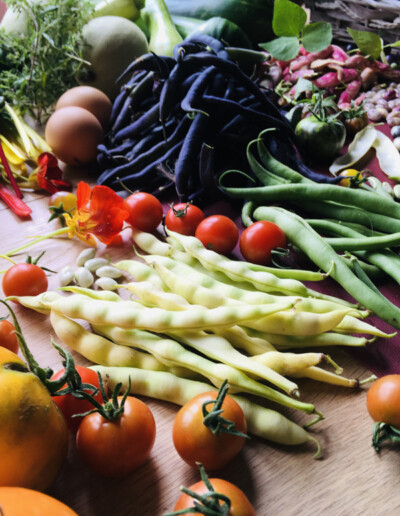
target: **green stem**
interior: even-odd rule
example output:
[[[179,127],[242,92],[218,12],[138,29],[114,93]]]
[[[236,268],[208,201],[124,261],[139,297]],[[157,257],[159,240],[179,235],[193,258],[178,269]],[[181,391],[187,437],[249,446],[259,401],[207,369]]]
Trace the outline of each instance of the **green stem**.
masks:
[[[68,233],[69,229],[68,227],[62,227],[55,231],[46,235],[36,238],[28,243],[21,246],[8,252],[3,254],[2,256],[5,257],[13,256],[15,254],[35,244],[50,238],[64,234]]]

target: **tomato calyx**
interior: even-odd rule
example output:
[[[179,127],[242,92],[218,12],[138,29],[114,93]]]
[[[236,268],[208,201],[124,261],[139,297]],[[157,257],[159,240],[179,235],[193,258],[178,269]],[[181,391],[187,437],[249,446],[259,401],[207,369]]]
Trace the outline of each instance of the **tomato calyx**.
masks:
[[[191,202],[186,202],[185,206],[182,208],[175,209],[177,208],[175,208],[173,203],[170,204],[171,209],[172,209],[174,214],[176,217],[181,218],[187,215],[188,209],[192,202],[190,201]]]
[[[49,218],[47,222],[49,222],[56,219],[59,219],[63,227],[66,227],[65,214],[67,214],[71,216],[71,218],[73,214],[76,210],[76,208],[71,208],[70,210],[66,210],[64,207],[62,202],[57,206],[49,206],[49,211],[51,212],[51,216]]]
[[[60,346],[51,338],[51,342],[60,355],[63,359],[63,365],[65,369],[64,373],[58,380],[50,380],[54,370],[50,368],[44,368],[40,366],[34,357],[27,344],[16,316],[12,309],[6,301],[0,299],[0,302],[6,306],[10,313],[13,320],[14,325],[19,347],[26,361],[29,372],[35,374],[53,397],[54,396],[70,393],[78,397],[81,395],[81,390],[86,389],[97,392],[97,388],[92,385],[82,383],[79,375],[76,370],[74,360],[71,354]],[[68,386],[64,389],[60,390],[66,382]]]
[[[100,373],[97,373],[99,381],[100,392],[103,399],[103,404],[99,403],[93,396],[84,391],[81,392],[82,397],[88,400],[93,404],[94,408],[86,413],[73,415],[72,417],[84,417],[93,413],[99,413],[104,418],[109,421],[115,421],[120,419],[124,412],[124,404],[130,392],[131,386],[131,380],[129,376],[128,381],[128,386],[120,401],[118,399],[121,390],[122,384],[121,382],[115,385],[112,394],[111,399],[108,398],[102,378]]]
[[[43,255],[45,254],[45,251],[41,251],[43,252],[38,256],[39,257],[33,258],[29,255],[27,257],[25,261],[25,263],[36,265],[38,265],[38,262]],[[39,266],[40,268],[46,272],[54,273],[55,274],[57,272],[46,267]]]
[[[222,384],[220,388],[216,399],[204,402],[202,406],[203,420],[203,424],[215,435],[220,435],[221,433],[225,433],[242,437],[251,438],[247,435],[235,429],[235,423],[221,416],[223,412],[222,405],[229,389],[227,379]],[[208,412],[207,405],[213,404],[212,409]]]
[[[380,422],[376,422],[374,425],[373,430],[372,445],[375,451],[379,452],[381,448],[382,443],[389,440],[393,443],[398,444],[400,443],[400,430],[386,423]]]
[[[202,464],[200,463],[196,463],[200,470],[201,479],[207,487],[208,492],[204,494],[200,494],[183,486],[180,489],[181,491],[194,499],[193,507],[188,508],[164,514],[164,516],[175,516],[194,513],[201,514],[207,516],[217,516],[219,515],[228,516],[231,508],[231,501],[229,497],[221,493],[216,492],[213,487]]]

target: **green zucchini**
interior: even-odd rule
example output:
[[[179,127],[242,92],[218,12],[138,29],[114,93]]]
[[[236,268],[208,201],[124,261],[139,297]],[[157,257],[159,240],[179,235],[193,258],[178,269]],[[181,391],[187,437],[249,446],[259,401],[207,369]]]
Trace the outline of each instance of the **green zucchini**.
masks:
[[[172,16],[173,21],[180,35],[184,38],[196,32],[200,32],[206,34],[219,40],[226,44],[227,46],[234,47],[251,49],[252,45],[249,39],[242,29],[236,24],[225,18],[217,17],[212,17],[206,21],[190,18],[178,16]]]
[[[268,41],[275,37],[272,28],[272,20],[273,16],[274,0],[165,0],[170,14],[205,20],[214,17],[220,17],[225,18],[237,24],[254,44]]]

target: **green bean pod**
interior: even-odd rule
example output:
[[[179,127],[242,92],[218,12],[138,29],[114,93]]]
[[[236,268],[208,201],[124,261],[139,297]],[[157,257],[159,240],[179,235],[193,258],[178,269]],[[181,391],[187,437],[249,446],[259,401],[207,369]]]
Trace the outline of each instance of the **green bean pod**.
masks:
[[[342,258],[318,235],[304,219],[282,208],[260,207],[255,210],[254,215],[257,220],[269,220],[279,225],[291,241],[301,249],[318,266],[327,272],[331,270],[331,276],[355,299],[365,307],[396,328],[400,328],[400,309],[388,300],[371,289],[353,273]]]
[[[345,205],[358,207],[372,212],[377,214],[386,215],[390,212],[392,217],[400,220],[400,205],[394,201],[386,199],[369,191],[358,189],[348,188],[344,188],[338,185],[318,183],[302,184],[304,183],[293,183],[262,187],[236,188],[223,188],[224,191],[235,198],[245,198],[251,201],[266,203],[284,201],[297,201],[300,199],[305,202],[321,199]]]
[[[200,393],[216,390],[216,388],[206,383],[180,378],[167,372],[143,371],[139,369],[119,367],[115,368],[96,366],[91,367],[100,373],[111,390],[120,382],[127,389],[131,378],[131,394],[141,395],[173,403],[182,406]],[[285,445],[298,445],[311,442],[317,445],[319,456],[320,448],[318,441],[303,428],[290,420],[280,413],[257,404],[243,397],[229,394],[242,406],[247,423],[249,433],[272,442]]]

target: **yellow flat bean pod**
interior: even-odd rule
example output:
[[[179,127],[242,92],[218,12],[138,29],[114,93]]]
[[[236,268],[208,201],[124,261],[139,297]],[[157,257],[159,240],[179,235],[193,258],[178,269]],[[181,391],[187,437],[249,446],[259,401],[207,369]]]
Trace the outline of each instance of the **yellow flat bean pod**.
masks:
[[[262,332],[248,328],[243,328],[250,336],[259,338],[267,341],[278,349],[293,349],[314,347],[323,346],[341,346],[362,347],[371,341],[364,337],[359,337],[337,332],[327,332],[311,336],[296,336],[277,334]]]
[[[352,378],[347,378],[321,368],[314,366],[312,366],[292,374],[291,376],[299,378],[309,378],[321,382],[328,383],[334,385],[345,387],[352,388],[358,387],[360,383],[358,379]]]
[[[132,238],[134,243],[142,250],[149,254],[154,254],[167,256],[169,255],[171,246],[168,243],[164,242],[151,233],[144,232],[132,227]]]
[[[251,359],[267,366],[279,373],[283,375],[292,375],[307,368],[321,363],[325,356],[323,353],[302,353],[298,354],[289,352],[268,351],[260,355],[252,356]]]
[[[332,330],[337,327],[348,313],[348,309],[344,309],[320,314],[308,312],[298,312],[294,310],[283,312],[265,317],[256,320],[243,323],[243,326],[269,333],[283,334],[297,336],[310,336],[323,333]]]
[[[259,304],[275,302],[282,297],[259,291],[254,289],[250,290],[251,284],[243,282],[234,282],[226,283],[230,279],[221,273],[216,277],[214,272],[208,271],[200,266],[189,266],[179,261],[180,252],[176,260],[165,256],[143,256],[144,260],[153,266],[162,280],[170,289],[179,293],[186,298],[189,302],[193,303],[193,299],[191,295],[192,284],[196,284],[208,289],[211,296],[213,291],[224,298],[224,304],[231,304],[235,302],[240,302],[248,304]],[[301,297],[295,308],[298,311],[307,311],[317,313],[322,313],[334,310],[343,309],[343,303],[316,299]],[[365,310],[360,310],[353,308],[348,314],[358,317],[364,317],[368,316],[369,312]],[[293,300],[298,298],[294,296]]]
[[[122,288],[126,289],[135,294],[144,305],[149,306],[158,307],[174,311],[179,310],[184,310],[192,306],[180,296],[172,292],[166,292],[157,285],[149,281],[140,281],[136,282],[132,282],[122,285]]]
[[[182,406],[199,394],[217,389],[207,383],[180,378],[169,373],[150,371],[142,371],[137,369],[121,367],[117,368],[94,366],[91,368],[99,372],[108,386],[112,389],[119,383],[128,388],[130,377],[131,383],[131,394],[141,395],[173,403]],[[286,445],[299,445],[309,442],[317,444],[317,455],[319,455],[320,447],[317,440],[303,428],[276,411],[264,407],[239,396],[230,394],[239,404],[244,412],[247,423],[249,433],[275,443]]]
[[[50,313],[50,321],[57,337],[65,344],[92,362],[101,365],[113,367],[134,367],[147,370],[162,371],[169,371],[182,377],[188,378],[192,378],[196,376],[190,370],[179,367],[175,367],[171,370],[150,354],[146,353],[124,346],[120,346],[101,336],[86,330],[83,326],[59,313],[52,311]]]
[[[177,241],[179,245],[183,246],[187,252],[197,259],[208,270],[216,270],[221,271],[229,277],[235,280],[242,281],[247,281],[263,292],[277,293],[287,295],[298,295],[301,297],[313,297],[319,299],[324,299],[332,301],[336,301],[336,299],[308,288],[302,283],[295,279],[280,278],[269,272],[253,271],[247,266],[246,262],[242,262],[231,260],[211,250],[205,248],[197,238],[183,235],[166,230],[172,241]],[[342,300],[342,304],[355,307],[351,303],[347,303]]]
[[[111,324],[126,328],[137,328],[160,332],[171,331],[175,329],[192,329],[203,330],[213,328],[217,326],[231,326],[239,322],[267,315],[275,311],[288,309],[292,306],[291,302],[283,302],[267,305],[257,305],[234,307],[219,307],[212,309],[205,308],[181,311],[171,311],[158,308],[149,308],[143,310],[139,303],[132,301],[124,301],[118,302],[94,299],[80,294],[74,294],[70,296],[62,296],[52,292],[43,292],[30,301],[34,304],[38,303],[72,318],[83,319],[93,324]],[[18,301],[27,306],[23,301],[17,295],[9,298]]]
[[[159,276],[152,268],[145,264],[136,260],[122,260],[111,265],[127,273],[131,276],[138,281],[149,281],[153,283],[157,284],[162,288],[164,288],[164,284]]]
[[[267,351],[276,351],[276,348],[271,343],[264,339],[255,335],[252,336],[247,333],[244,328],[237,325],[229,328],[222,328],[214,329],[214,333],[222,336],[228,340],[235,347],[243,350],[251,356],[263,353]]]
[[[210,358],[231,366],[250,375],[266,380],[283,390],[289,394],[299,396],[298,386],[284,377],[274,369],[261,362],[255,362],[250,358],[237,351],[228,340],[219,335],[210,334],[203,332],[178,331],[171,333],[169,331],[168,335]]]
[[[312,404],[301,402],[252,379],[244,373],[228,365],[214,362],[200,355],[189,350],[174,340],[160,337],[151,333],[138,330],[129,330],[109,325],[98,326],[94,325],[95,331],[111,339],[116,343],[141,349],[150,353],[168,367],[175,366],[184,367],[204,376],[214,385],[219,388],[222,383],[227,379],[233,392],[244,392],[258,396],[288,407],[310,413],[317,412]]]
[[[382,338],[391,338],[396,336],[397,332],[387,333],[364,321],[361,321],[348,315],[346,315],[340,323],[335,327],[335,331],[337,332],[356,333],[367,334]]]

